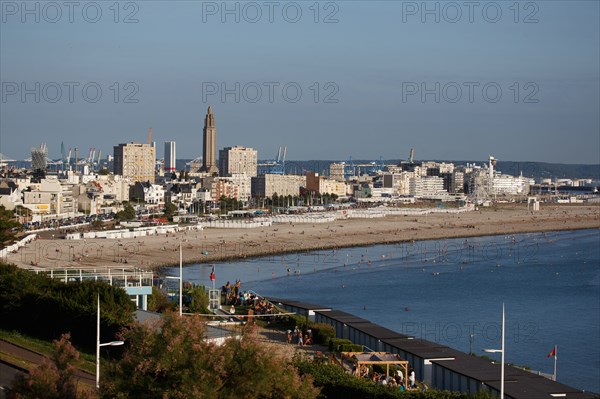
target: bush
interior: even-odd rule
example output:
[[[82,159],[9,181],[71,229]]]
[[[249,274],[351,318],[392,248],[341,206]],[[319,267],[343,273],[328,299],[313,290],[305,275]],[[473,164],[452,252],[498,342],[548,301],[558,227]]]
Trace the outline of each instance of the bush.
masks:
[[[299,328],[299,329],[306,330],[307,323],[306,322],[306,317],[301,315],[287,315],[282,321],[278,323],[282,328],[287,329],[293,330],[295,326]],[[308,328],[312,328],[310,322]]]
[[[358,344],[354,344],[352,343],[350,344],[343,344],[339,345],[339,352],[363,352],[364,350],[363,346]]]
[[[97,297],[100,293],[101,307],[101,323],[102,341],[112,341],[120,329],[132,321],[134,306],[129,297],[123,289],[111,286],[106,283],[91,281],[65,283],[30,271],[19,269],[13,265],[0,264],[0,319],[4,329],[18,331],[42,339],[58,339],[63,333],[70,332],[73,343],[91,350],[95,349],[96,335]]]
[[[208,307],[209,303],[209,299],[208,294],[203,286],[194,286],[184,290],[184,304],[187,308],[188,312],[195,313],[199,313],[204,314],[209,313]]]
[[[149,311],[161,313],[168,311],[174,311],[176,308],[176,304],[170,301],[167,295],[156,286],[152,286],[152,293],[147,299],[147,307]]]
[[[328,324],[320,323],[308,324],[312,330],[315,343],[325,345],[329,345],[329,340],[335,338],[335,331],[334,327]]]
[[[103,375],[100,396],[109,399],[199,398],[207,399],[230,398],[269,398],[312,399],[317,397],[319,391],[314,388],[310,376],[302,377],[288,360],[275,354],[259,342],[256,333],[251,329],[245,329],[241,339],[228,339],[221,346],[205,341],[206,323],[198,317],[182,317],[168,312],[162,319],[153,324],[136,324],[123,331],[121,338],[127,342],[125,352],[119,361],[109,365]]]
[[[329,340],[329,350],[332,352],[339,352],[342,345],[351,345],[354,343],[353,342],[347,339],[335,338],[333,338]]]

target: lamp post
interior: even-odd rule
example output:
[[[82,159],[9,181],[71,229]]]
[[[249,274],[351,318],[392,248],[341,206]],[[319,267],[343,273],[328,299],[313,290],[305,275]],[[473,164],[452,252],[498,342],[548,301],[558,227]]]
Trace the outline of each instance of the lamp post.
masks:
[[[167,279],[179,279],[179,313],[181,317],[182,315],[182,302],[183,294],[182,290],[183,286],[182,281],[183,283],[182,264],[182,243],[180,239],[179,252],[179,277],[166,276]]]
[[[505,350],[505,315],[504,302],[502,305],[502,324],[501,345],[501,349],[485,349],[482,351],[489,353],[501,353],[501,370],[500,393],[500,399],[504,399],[504,372]]]
[[[472,342],[473,344],[475,334],[474,333],[470,333],[472,334],[469,334],[469,355],[472,355]]]
[[[114,341],[106,343],[100,343],[100,296],[98,292],[97,303],[97,330],[96,353],[96,388],[99,388],[100,374],[100,347],[105,346],[119,346],[124,344],[124,341]]]

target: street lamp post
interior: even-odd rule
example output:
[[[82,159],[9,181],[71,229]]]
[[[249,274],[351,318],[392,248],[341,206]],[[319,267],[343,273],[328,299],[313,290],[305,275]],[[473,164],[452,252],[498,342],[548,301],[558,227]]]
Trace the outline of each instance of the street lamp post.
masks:
[[[179,273],[180,271],[179,282],[179,294],[180,292],[179,299],[179,313],[181,317],[182,315],[182,305],[183,291],[182,293],[183,286],[182,281],[183,283],[182,262],[182,242],[180,238],[179,258],[180,264],[179,263],[180,268]]]
[[[473,344],[475,334],[474,333],[470,333],[472,334],[469,334],[469,355],[472,355],[472,342]]]
[[[484,352],[493,353],[501,353],[501,370],[500,393],[500,399],[504,399],[504,375],[505,353],[505,315],[504,302],[502,308],[502,324],[501,345],[501,349],[484,349]]]
[[[124,344],[124,341],[114,341],[106,343],[100,343],[100,296],[98,292],[97,301],[97,330],[96,353],[96,388],[99,388],[100,374],[100,347],[105,346],[119,346]]]
[[[182,305],[183,293],[182,291],[183,287],[182,260],[182,243],[180,239],[179,258],[179,277],[166,276],[167,279],[178,279],[179,281],[179,313],[181,317],[182,315]]]

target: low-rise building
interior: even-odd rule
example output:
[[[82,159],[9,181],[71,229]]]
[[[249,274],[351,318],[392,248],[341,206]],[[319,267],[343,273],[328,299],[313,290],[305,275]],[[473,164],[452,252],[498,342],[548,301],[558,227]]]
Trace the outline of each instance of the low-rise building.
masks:
[[[62,218],[75,216],[77,211],[77,199],[73,197],[74,185],[66,183],[62,184],[56,176],[50,176],[49,177],[41,179],[39,183],[32,183],[27,189],[23,190],[23,206],[31,211],[32,221],[35,222],[53,218]]]
[[[328,179],[322,176],[315,172],[307,172],[306,177],[306,187],[307,191],[312,192],[318,194],[333,194],[342,197],[346,196],[347,187],[345,182],[341,181],[334,180]]]
[[[143,202],[156,208],[160,208],[164,207],[165,201],[165,191],[163,186],[155,184],[148,181],[146,182],[136,182],[130,189],[130,200],[133,202],[138,201]]]
[[[306,186],[306,176],[271,174],[264,174],[252,178],[251,183],[253,197],[259,197],[263,198],[268,197],[272,197],[275,193],[279,196],[296,196],[300,195],[300,188]]]
[[[17,206],[22,204],[22,194],[20,189],[18,185],[13,180],[4,180],[0,181],[0,205],[4,206],[8,210],[13,210]]]

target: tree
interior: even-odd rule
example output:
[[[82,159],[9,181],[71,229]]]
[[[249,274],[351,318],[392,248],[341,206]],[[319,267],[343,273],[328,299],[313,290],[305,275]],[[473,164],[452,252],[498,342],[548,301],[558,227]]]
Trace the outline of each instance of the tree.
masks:
[[[97,295],[100,294],[102,304],[101,329],[103,340],[113,340],[116,333],[133,320],[132,312],[135,308],[126,292],[122,288],[98,281],[71,282],[67,283],[11,265],[0,263],[0,317],[2,328],[9,330],[14,330],[43,339],[50,340],[59,338],[64,332],[71,332],[74,345],[91,350],[95,349]]]
[[[101,386],[100,394],[102,398],[208,398],[274,398],[305,399],[316,398],[318,391],[313,387],[311,378],[301,378],[291,363],[274,355],[258,343],[254,334],[248,329],[240,340],[231,339],[219,346],[205,340],[207,326],[199,317],[182,317],[168,312],[159,322],[144,324],[134,324],[122,333],[121,337],[128,345],[122,358],[113,364],[107,366]]]
[[[14,215],[13,211],[6,210],[4,206],[0,204],[0,248],[4,248],[5,246],[13,243],[16,239],[15,232],[21,229],[21,225],[14,219]]]
[[[167,219],[171,221],[178,208],[176,205],[171,202],[167,202],[169,203],[166,203],[164,209],[163,209],[165,217],[169,218]]]
[[[170,301],[169,300],[168,296],[157,287],[152,285],[152,294],[148,298],[147,306],[149,311],[157,312],[161,313],[169,310],[174,311],[176,307],[175,303]]]
[[[98,171],[99,176],[100,175],[109,175],[110,173],[108,169],[107,168],[103,168]]]
[[[135,210],[132,205],[128,202],[124,202],[123,204],[124,208],[123,210],[116,213],[115,218],[120,221],[126,221],[133,220],[136,218],[136,214]]]
[[[77,380],[75,374],[76,368],[79,362],[79,354],[71,344],[69,333],[62,335],[60,339],[53,341],[53,351],[51,359],[45,359],[42,364],[35,368],[26,376],[20,375],[16,378],[9,391],[8,398],[23,399],[79,399],[91,397],[88,392],[82,391],[78,392],[77,387]]]
[[[206,291],[203,286],[192,286],[184,290],[184,304],[188,307],[188,312],[195,313],[200,313],[205,314],[209,312],[208,309],[209,300],[208,295]]]

